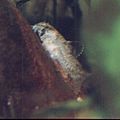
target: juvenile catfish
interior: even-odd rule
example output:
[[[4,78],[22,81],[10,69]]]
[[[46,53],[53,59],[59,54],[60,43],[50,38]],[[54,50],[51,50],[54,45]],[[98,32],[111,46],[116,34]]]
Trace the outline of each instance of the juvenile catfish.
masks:
[[[41,22],[33,26],[33,31],[37,34],[40,39],[40,41],[44,49],[46,50],[53,61],[56,67],[60,73],[64,76],[65,80],[64,82],[66,82],[71,89],[72,89],[76,96],[79,96],[81,92],[81,87],[82,83],[86,78],[87,73],[86,72],[82,67],[81,65],[73,54],[72,51],[72,47],[69,43],[69,42],[64,39],[64,38],[54,27],[47,23]]]

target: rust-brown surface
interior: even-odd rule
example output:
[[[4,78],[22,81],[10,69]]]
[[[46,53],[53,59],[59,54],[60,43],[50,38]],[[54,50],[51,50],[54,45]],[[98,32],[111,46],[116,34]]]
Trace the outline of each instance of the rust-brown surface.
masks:
[[[38,110],[53,104],[60,101],[63,101],[74,98],[74,95],[70,88],[64,83],[64,79],[55,68],[54,64],[44,51],[41,46],[42,45],[37,42],[37,37],[32,31],[30,26],[24,19],[20,14],[18,10],[13,5],[9,4],[7,0],[0,0],[0,116],[9,117],[15,117],[20,118],[29,117],[33,111]]]

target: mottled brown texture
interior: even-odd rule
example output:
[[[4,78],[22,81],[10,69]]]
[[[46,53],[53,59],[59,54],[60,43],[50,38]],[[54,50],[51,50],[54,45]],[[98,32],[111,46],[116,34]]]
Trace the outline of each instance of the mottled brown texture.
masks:
[[[63,101],[74,98],[74,95],[70,88],[64,83],[64,79],[58,71],[56,71],[54,64],[38,42],[37,37],[32,31],[30,25],[26,22],[14,5],[10,4],[7,0],[0,0],[0,116],[7,117],[15,117],[20,118],[29,117],[32,113],[34,111],[42,108],[56,103],[57,102]]]

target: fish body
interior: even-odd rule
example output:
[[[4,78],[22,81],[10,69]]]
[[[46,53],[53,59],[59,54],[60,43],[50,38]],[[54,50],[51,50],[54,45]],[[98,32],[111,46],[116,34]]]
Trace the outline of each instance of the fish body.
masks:
[[[42,22],[33,26],[34,33],[35,32],[36,32],[40,39],[40,41],[43,47],[49,54],[49,55],[53,61],[57,61],[54,63],[58,62],[55,65],[59,64],[61,67],[62,71],[63,72],[59,71],[64,74],[62,75],[66,78],[70,78],[69,80],[67,79],[66,80],[65,82],[70,86],[76,95],[78,95],[81,91],[81,85],[84,80],[86,77],[86,73],[83,69],[81,65],[74,55],[73,55],[72,51],[72,47],[65,39],[54,27],[47,23]]]

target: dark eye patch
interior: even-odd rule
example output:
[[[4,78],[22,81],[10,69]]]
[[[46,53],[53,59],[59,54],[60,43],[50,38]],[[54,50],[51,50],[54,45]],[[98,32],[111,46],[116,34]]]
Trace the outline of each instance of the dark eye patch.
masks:
[[[40,36],[43,36],[44,35],[46,30],[44,29],[42,29],[41,32]]]

